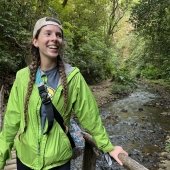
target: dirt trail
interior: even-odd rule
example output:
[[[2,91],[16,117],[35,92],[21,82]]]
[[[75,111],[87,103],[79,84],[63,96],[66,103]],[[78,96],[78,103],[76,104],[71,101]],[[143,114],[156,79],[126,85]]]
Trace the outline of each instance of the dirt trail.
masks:
[[[109,79],[108,80],[102,81],[102,82],[95,85],[91,85],[90,87],[94,95],[99,106],[100,107],[105,104],[112,101],[116,100],[123,97],[125,95],[113,94],[112,93],[112,86],[113,82]]]

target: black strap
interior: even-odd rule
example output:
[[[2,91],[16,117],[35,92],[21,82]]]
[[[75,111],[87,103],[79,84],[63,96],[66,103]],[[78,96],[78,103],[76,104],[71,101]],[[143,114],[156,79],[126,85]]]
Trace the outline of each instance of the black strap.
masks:
[[[64,132],[66,132],[66,126],[64,125],[64,121],[61,115],[55,107],[53,104],[54,116],[56,120],[60,125]],[[70,132],[68,130],[67,135],[68,139],[69,137],[70,143],[73,149],[75,146],[75,144],[72,137],[71,136]]]
[[[46,114],[48,122],[48,126],[47,131],[43,134],[48,134],[52,128],[54,120],[54,114],[52,106],[52,103],[50,98],[48,94],[44,85],[42,85],[38,87],[40,96],[42,100],[43,105],[44,104],[47,115]]]
[[[50,98],[44,85],[43,83],[42,85],[38,87],[40,96],[42,100],[42,102],[44,105],[46,110],[48,123],[48,127],[46,132],[43,134],[48,134],[52,128],[54,120],[55,117],[56,120],[60,125],[64,132],[66,132],[66,126],[64,125],[64,121],[62,116],[61,115],[55,107],[52,102]],[[67,135],[70,141],[72,148],[76,147],[75,146],[75,144],[71,136],[69,131],[68,130]]]

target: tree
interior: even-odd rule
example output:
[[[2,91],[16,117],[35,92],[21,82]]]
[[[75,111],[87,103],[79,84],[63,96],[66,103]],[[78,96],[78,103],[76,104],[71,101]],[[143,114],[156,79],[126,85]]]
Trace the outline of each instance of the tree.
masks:
[[[12,1],[2,0],[4,1],[0,1],[0,29],[1,33],[0,38],[0,65],[1,65],[0,69],[1,73],[7,74],[11,72],[15,72],[20,68],[24,67],[26,65],[25,61],[28,60],[29,52],[30,51],[28,45],[30,44],[31,40],[31,32],[33,28],[33,24],[37,18],[40,14],[40,12],[42,16],[46,11],[44,11],[46,4],[47,6],[47,1],[32,1],[20,0]]]
[[[126,11],[127,4],[128,0],[121,1],[121,3],[116,0],[86,0],[88,1],[80,0],[57,0],[59,1],[51,0],[34,0],[30,1],[22,0],[10,1],[4,0],[0,2],[0,27],[1,33],[0,38],[0,47],[1,53],[0,63],[3,63],[0,68],[6,75],[6,72],[14,72],[25,65],[25,60],[29,63],[29,45],[31,40],[33,25],[38,18],[45,16],[49,16],[58,17],[62,22],[64,28],[65,38],[67,40],[66,51],[66,55],[72,64],[77,65],[82,71],[85,77],[91,76],[90,81],[94,80],[94,81],[103,79],[112,74],[114,53],[112,47],[112,36],[115,31],[116,25],[123,16],[123,10]]]
[[[170,1],[166,0],[140,0],[138,4],[134,6],[133,10],[132,11],[131,19],[130,19],[134,26],[137,34],[144,37],[146,42],[146,47],[145,51],[149,54],[145,55],[144,59],[146,63],[150,63],[151,64],[155,67],[159,67],[160,71],[158,74],[163,78],[164,77],[169,77],[170,67],[170,59],[169,61],[170,55],[170,35],[169,37],[170,29]]]
[[[86,79],[89,82],[101,81],[111,74],[112,63],[111,59],[113,56],[111,48],[106,46],[105,40],[104,35],[105,37],[105,32],[104,32],[106,24],[107,18],[107,5],[106,0],[93,1],[89,0],[88,1],[78,0],[77,1],[69,0],[70,3],[64,8],[60,5],[56,4],[55,1],[51,1],[51,5],[58,13],[59,18],[63,21],[65,35],[65,37],[69,45],[69,50],[67,50],[67,56],[72,64],[78,66]]]

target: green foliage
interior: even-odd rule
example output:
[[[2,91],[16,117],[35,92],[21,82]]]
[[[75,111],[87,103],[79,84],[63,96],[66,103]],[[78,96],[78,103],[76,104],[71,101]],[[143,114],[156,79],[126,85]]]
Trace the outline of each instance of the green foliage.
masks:
[[[67,43],[66,50],[66,58],[74,65],[79,67],[81,71],[88,83],[92,83],[100,81],[106,78],[111,75],[113,67],[113,62],[114,53],[112,49],[108,45],[105,38],[105,30],[107,22],[107,16],[108,14],[106,9],[107,5],[107,1],[105,0],[95,1],[97,2],[89,1],[85,1],[81,0],[75,1],[70,0],[68,4],[63,9],[61,5],[57,5],[56,1],[51,1],[50,3],[51,7],[59,13],[58,17],[65,22],[63,23],[65,30],[65,38]]]
[[[141,76],[141,70],[143,70],[145,68],[146,62],[147,57],[149,62],[150,60],[150,59],[146,50],[145,51],[146,43],[146,42],[144,38],[136,35],[132,32],[126,37],[126,40],[122,40],[127,44],[129,43],[129,46],[127,47],[129,52],[128,51],[128,55],[124,61],[124,68],[126,68],[128,70],[130,77],[136,78],[140,78]]]
[[[141,75],[146,78],[151,79],[157,79],[161,78],[161,75],[159,75],[160,71],[159,68],[156,67],[150,64],[149,64],[141,71]]]
[[[22,57],[18,55],[18,57],[17,55],[18,59],[13,57],[8,53],[5,52],[7,51],[0,51],[0,62],[1,68],[0,66],[0,71],[2,75],[0,76],[5,76],[5,75],[10,73],[12,72],[16,72],[17,68],[19,67],[21,63],[20,64],[20,60],[17,60]]]
[[[112,80],[114,84],[113,83],[112,89],[112,93],[117,93],[121,94],[128,93],[132,92],[136,87],[136,83],[134,77],[131,76],[129,70],[125,69],[126,68],[122,68],[117,70],[116,71],[113,75]]]
[[[0,1],[0,29],[1,33],[0,38],[0,69],[2,74],[7,74],[11,72],[15,72],[20,68],[24,66],[25,66],[25,62],[26,56],[28,56],[29,51],[27,47],[28,42],[30,42],[30,31],[29,31],[32,24],[33,4],[30,2],[22,1],[16,0],[18,1],[9,1],[3,0],[5,1]]]
[[[58,17],[62,21],[66,43],[65,57],[74,65],[78,66],[88,82],[91,83],[104,79],[112,75],[114,71],[116,54],[112,47],[112,36],[119,21],[123,16],[127,10],[128,2],[132,2],[127,0],[122,1],[118,1],[102,0],[96,1],[86,0],[88,1],[80,0],[75,1],[73,0],[68,0],[64,6],[62,0],[57,1],[53,0],[39,1],[31,0],[33,1],[20,0],[12,1],[2,0],[0,3],[0,29],[1,33],[0,38],[0,71],[6,74],[11,72],[15,72],[29,62],[29,44],[31,40],[33,25],[37,19],[43,16],[49,16]]]
[[[141,55],[140,53],[138,58],[141,59],[141,60],[143,64],[143,69],[141,66],[142,74],[148,78],[169,78],[170,66],[170,50],[169,52],[170,46],[170,38],[169,34],[170,30],[170,2],[167,0],[157,0],[153,1],[147,0],[140,0],[133,8],[131,17],[130,19],[133,24],[135,28],[136,34],[141,35],[139,36],[144,37],[145,44],[142,51]],[[141,58],[142,55],[142,59]]]
[[[76,42],[80,42],[74,45],[75,51],[74,49],[74,54],[72,58],[69,58],[73,65],[77,65],[81,70],[86,79],[89,83],[93,83],[97,81],[100,81],[111,75],[111,71],[113,68],[111,61],[112,55],[112,50],[106,46],[106,45],[102,37],[97,33],[93,31],[90,31],[88,27],[83,27],[79,29],[78,29],[75,36],[74,40],[76,40]]]
[[[130,85],[131,86],[135,85],[135,81],[134,78],[131,77],[128,70],[121,69],[119,70],[114,74],[113,79],[115,81],[124,85]]]
[[[128,85],[118,84],[113,84],[112,89],[112,93],[115,94],[127,94],[133,91],[133,88],[132,87]]]

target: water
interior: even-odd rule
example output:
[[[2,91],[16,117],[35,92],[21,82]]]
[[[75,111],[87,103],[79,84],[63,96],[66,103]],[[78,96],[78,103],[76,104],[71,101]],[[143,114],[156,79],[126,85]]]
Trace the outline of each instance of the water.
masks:
[[[151,170],[157,170],[158,154],[164,147],[164,139],[166,131],[170,131],[170,120],[168,116],[163,116],[159,113],[170,111],[170,110],[166,110],[162,108],[158,108],[151,106],[146,106],[146,102],[147,103],[153,100],[156,100],[158,96],[145,90],[139,89],[133,93],[129,96],[121,100],[115,101],[117,102],[112,102],[106,105],[101,109],[103,121],[108,132],[112,142],[116,145],[121,145],[128,152],[131,157],[145,166]],[[109,169],[108,165],[103,163],[99,159],[98,164],[98,169]],[[114,170],[122,170],[125,168],[120,168],[120,166],[117,166],[117,163],[114,163]]]
[[[141,88],[137,90],[129,96],[123,99],[106,104],[105,106],[101,108],[102,117],[103,121],[111,140],[113,144],[122,146],[129,154],[130,158],[131,157],[146,167],[150,170],[158,170],[157,165],[159,161],[159,153],[164,150],[164,143],[166,134],[166,131],[170,131],[170,125],[169,127],[170,121],[169,116],[164,116],[159,113],[166,112],[170,112],[170,110],[162,108],[158,108],[150,105],[149,103],[153,101],[158,101],[159,96],[150,92],[140,87]],[[125,168],[121,167],[113,160],[113,166],[109,167],[102,155],[97,161],[96,170],[125,170]],[[72,170],[81,170],[81,164],[83,159],[81,155],[80,157],[72,161]]]

